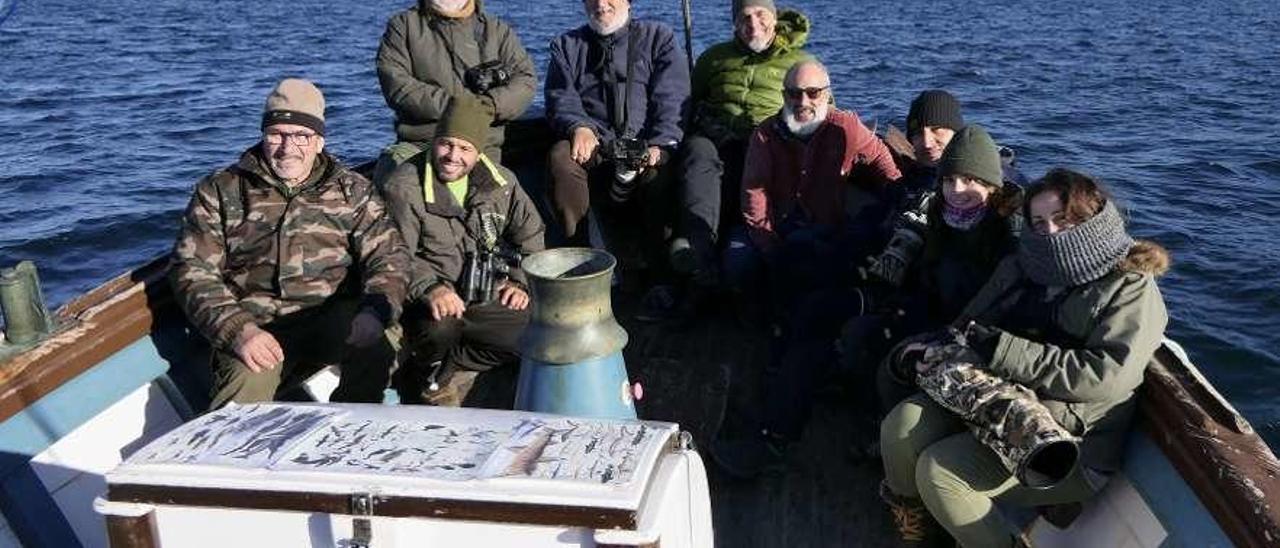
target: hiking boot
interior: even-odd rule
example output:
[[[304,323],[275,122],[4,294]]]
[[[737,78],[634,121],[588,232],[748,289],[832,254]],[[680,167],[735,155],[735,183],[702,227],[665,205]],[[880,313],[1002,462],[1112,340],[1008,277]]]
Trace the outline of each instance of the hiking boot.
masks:
[[[784,455],[785,441],[762,430],[758,435],[754,435],[738,439],[729,439],[717,438],[712,442],[710,453],[712,458],[725,473],[738,479],[745,480],[753,479],[764,473],[780,471],[785,463]]]
[[[440,383],[432,382],[423,387],[421,393],[422,400],[428,405],[447,407],[461,407],[466,397],[470,391],[478,374],[478,371],[457,370],[452,372],[444,382]]]
[[[700,266],[697,253],[689,240],[683,237],[676,237],[670,243],[668,249],[668,259],[672,270],[678,273],[685,274],[690,274],[696,271]]]
[[[931,515],[920,499],[898,495],[889,488],[886,482],[882,481],[880,485],[880,495],[890,509],[900,544],[909,547],[940,547],[953,545],[949,535]]]
[[[688,319],[694,315],[694,303],[686,297],[682,298],[679,291],[674,286],[666,285],[653,286],[642,298],[639,309],[635,314],[635,319],[645,322],[659,322]]]

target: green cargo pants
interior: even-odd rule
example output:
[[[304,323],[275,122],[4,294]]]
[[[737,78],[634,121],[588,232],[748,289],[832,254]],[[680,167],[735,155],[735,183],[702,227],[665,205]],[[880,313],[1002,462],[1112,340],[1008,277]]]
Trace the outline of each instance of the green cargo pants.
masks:
[[[357,298],[342,298],[282,318],[261,327],[273,335],[281,345],[285,358],[283,363],[266,371],[254,373],[232,353],[224,350],[214,350],[212,357],[213,388],[210,410],[218,409],[230,402],[243,403],[274,401],[280,387],[293,388],[327,364],[340,364],[341,374],[339,385],[330,398],[334,402],[381,402],[388,380],[395,353],[385,336],[369,347],[362,348],[350,347],[344,343],[359,305]]]
[[[1012,546],[1016,531],[1000,514],[994,503],[1031,507],[1083,501],[1094,495],[1106,481],[1081,466],[1057,486],[1045,489],[1033,489],[1022,486],[1002,464],[996,454],[979,442],[960,419],[922,394],[917,394],[898,404],[881,423],[881,448],[888,487],[897,495],[920,498],[932,515],[963,547],[989,547]]]

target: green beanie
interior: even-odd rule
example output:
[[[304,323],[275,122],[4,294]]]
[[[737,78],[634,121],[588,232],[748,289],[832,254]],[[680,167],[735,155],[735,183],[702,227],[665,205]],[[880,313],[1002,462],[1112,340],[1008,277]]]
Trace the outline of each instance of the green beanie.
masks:
[[[939,162],[938,172],[939,178],[951,175],[963,175],[975,178],[996,187],[1003,187],[1003,177],[1000,158],[997,146],[986,130],[975,124],[970,124],[957,133],[948,144]]]
[[[492,116],[483,103],[468,94],[459,94],[451,98],[437,127],[435,138],[446,137],[452,137],[466,140],[479,150],[483,150],[486,144]]]

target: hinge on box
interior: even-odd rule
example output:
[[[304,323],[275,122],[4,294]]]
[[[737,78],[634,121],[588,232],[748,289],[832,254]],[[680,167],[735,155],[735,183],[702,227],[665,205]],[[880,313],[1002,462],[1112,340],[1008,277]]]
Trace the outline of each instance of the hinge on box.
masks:
[[[350,496],[350,513],[355,516],[352,525],[353,536],[348,546],[352,548],[370,548],[372,537],[372,525],[371,518],[374,514],[374,509],[377,499],[374,495],[367,493],[357,493]]]

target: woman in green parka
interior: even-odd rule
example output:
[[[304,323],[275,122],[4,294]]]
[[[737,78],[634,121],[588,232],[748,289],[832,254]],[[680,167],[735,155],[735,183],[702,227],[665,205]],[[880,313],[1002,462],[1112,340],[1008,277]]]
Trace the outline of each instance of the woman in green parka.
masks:
[[[943,534],[938,525],[964,546],[1011,546],[1016,538],[994,506],[995,501],[1022,506],[1040,506],[1080,502],[1094,495],[1120,466],[1121,453],[1136,403],[1135,392],[1162,338],[1169,317],[1154,278],[1168,269],[1169,254],[1155,243],[1131,240],[1116,206],[1094,178],[1068,170],[1055,168],[1028,190],[1025,214],[1028,228],[1019,241],[1017,254],[1005,259],[952,326],[967,333],[968,345],[987,361],[987,371],[1031,389],[1061,426],[1082,439],[1079,464],[1067,479],[1048,489],[1031,489],[1018,483],[990,449],[980,443],[958,418],[921,394],[897,405],[882,423],[881,440],[886,477],[882,490],[904,540],[929,541]]]

